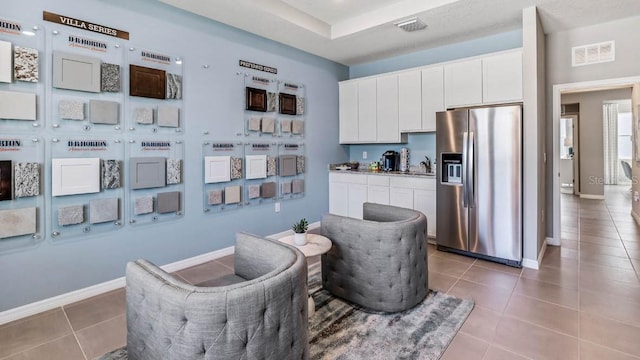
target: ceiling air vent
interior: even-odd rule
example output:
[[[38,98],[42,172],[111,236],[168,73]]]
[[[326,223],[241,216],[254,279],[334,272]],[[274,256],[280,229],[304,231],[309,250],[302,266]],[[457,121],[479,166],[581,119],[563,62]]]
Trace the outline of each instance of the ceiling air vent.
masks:
[[[572,67],[581,66],[614,61],[615,59],[615,41],[609,41],[605,42],[587,45],[575,47],[572,48]]]
[[[407,32],[411,32],[424,29],[428,26],[416,17],[412,18],[403,20],[394,24],[394,25],[403,30]]]

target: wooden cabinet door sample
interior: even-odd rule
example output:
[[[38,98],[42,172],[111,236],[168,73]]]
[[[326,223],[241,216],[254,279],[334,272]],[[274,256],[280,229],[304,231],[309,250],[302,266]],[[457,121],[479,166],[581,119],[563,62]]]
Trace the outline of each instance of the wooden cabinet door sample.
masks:
[[[162,70],[133,65],[130,65],[130,96],[135,96],[160,99],[165,99],[166,95],[166,73]]]

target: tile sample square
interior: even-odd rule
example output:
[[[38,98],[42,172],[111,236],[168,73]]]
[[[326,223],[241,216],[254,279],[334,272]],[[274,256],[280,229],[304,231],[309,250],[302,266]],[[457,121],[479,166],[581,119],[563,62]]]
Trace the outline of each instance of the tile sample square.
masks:
[[[58,106],[59,116],[61,119],[76,120],[85,120],[84,102],[79,100],[60,100]]]
[[[265,182],[261,184],[260,191],[261,197],[266,199],[275,197],[277,192],[276,183],[274,182]]]
[[[212,190],[208,192],[208,204],[211,205],[217,205],[222,204],[223,200],[223,191],[221,190]]]
[[[304,134],[304,121],[300,120],[293,120],[292,123],[292,133],[295,134]]]
[[[247,87],[246,90],[246,109],[248,110],[264,112],[267,110],[267,99],[266,90]]]
[[[263,117],[261,123],[261,131],[264,133],[274,133],[275,131],[275,118],[267,117]]]
[[[0,91],[0,119],[25,120],[36,120],[36,93],[28,93],[4,91]]]
[[[53,87],[63,89],[100,93],[101,73],[101,60],[98,58],[66,53],[58,51],[53,51]]]
[[[108,222],[117,221],[119,218],[119,198],[109,198],[107,199],[99,199],[91,200],[89,206],[89,220],[90,224],[94,224]]]
[[[58,208],[58,225],[63,226],[71,225],[80,224],[84,222],[84,205],[72,205]]]
[[[231,179],[231,156],[206,156],[204,159],[205,164],[204,175],[204,183],[210,183],[229,182]]]
[[[102,63],[101,66],[101,92],[120,92],[121,88],[121,73],[120,66],[116,64]]]
[[[102,184],[101,182],[102,189],[113,189],[120,188],[121,184],[121,169],[119,160],[102,160],[101,174]]]
[[[267,112],[275,112],[277,109],[277,94],[273,92],[267,92]]]
[[[18,162],[14,168],[14,179],[15,185],[14,194],[16,198],[29,197],[40,195],[40,164],[35,162]]]
[[[58,196],[80,194],[96,193],[100,191],[100,158],[52,158],[52,196]]]
[[[224,196],[224,198],[225,204],[232,204],[239,203],[241,200],[241,186],[228,186],[230,187],[225,187]]]
[[[302,97],[296,97],[296,115],[303,115],[305,111],[305,99]]]
[[[163,192],[157,194],[157,212],[161,214],[164,213],[168,213],[180,211],[180,191],[173,191],[171,192]]]
[[[179,124],[180,114],[180,109],[174,106],[160,105],[157,110],[157,120],[158,126],[163,127],[172,127],[176,128],[180,126]]]
[[[166,186],[166,157],[135,157],[130,159],[130,189],[141,189],[161,187]]]
[[[14,77],[16,81],[33,82],[39,82],[39,59],[38,50],[36,49],[18,46],[15,46],[14,51]]]
[[[0,201],[8,200],[12,200],[13,179],[12,168],[12,161],[8,160],[0,160]]]
[[[248,155],[245,157],[246,161],[246,179],[258,179],[267,177],[267,170],[266,172],[267,164],[267,155]]]
[[[290,194],[292,191],[292,183],[290,182],[285,182],[281,184],[281,190],[282,194]]]
[[[151,213],[154,211],[153,202],[153,197],[151,196],[147,196],[143,197],[140,197],[135,199],[134,207],[134,211],[135,215],[141,215]]]
[[[89,105],[90,116],[89,117],[90,122],[96,124],[106,124],[115,125],[119,123],[119,103],[114,101],[94,100],[90,100]]]
[[[165,99],[166,95],[166,73],[162,70],[150,68],[134,65],[130,65],[130,70],[129,74],[130,78],[130,90],[129,95],[134,96],[161,99]]]
[[[296,179],[292,181],[292,193],[296,194],[304,192],[304,180],[300,179]]]
[[[249,199],[253,199],[261,197],[260,196],[260,190],[261,186],[259,185],[249,185],[248,188]]]
[[[292,127],[292,121],[289,119],[282,119],[281,121],[280,119],[281,132],[284,133],[291,133]]]
[[[139,107],[134,110],[134,121],[139,124],[153,124],[153,108],[147,107]]]
[[[296,96],[291,94],[281,93],[279,95],[279,111],[281,114],[296,115]]]
[[[181,184],[181,159],[167,159],[167,179],[166,181],[167,185],[174,184]]]
[[[260,131],[261,129],[261,118],[259,117],[250,117],[248,123],[248,127],[249,131]]]
[[[298,155],[296,161],[296,170],[297,174],[301,174],[305,172],[305,157],[301,155]]]
[[[0,41],[0,82],[5,83],[12,83],[12,73],[11,69],[12,59],[12,43],[5,41]]]
[[[235,157],[231,157],[231,174],[230,178],[233,180],[237,179],[241,179],[243,175],[242,172],[242,163],[243,159],[241,158]]]
[[[17,236],[34,234],[36,233],[37,215],[37,208],[33,207],[28,208],[0,210],[0,239]]]
[[[279,167],[280,171],[279,176],[293,176],[297,174],[296,170],[296,166],[297,156],[295,155],[281,155],[279,159]]]
[[[277,175],[277,158],[273,156],[268,156],[267,159],[267,176],[273,176]]]
[[[182,99],[182,76],[177,74],[167,73],[166,76],[166,99]]]

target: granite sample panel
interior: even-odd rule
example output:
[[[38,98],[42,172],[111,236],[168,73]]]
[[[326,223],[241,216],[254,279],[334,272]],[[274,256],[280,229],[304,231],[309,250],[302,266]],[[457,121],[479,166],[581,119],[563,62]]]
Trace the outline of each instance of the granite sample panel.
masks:
[[[225,204],[235,204],[240,202],[241,200],[241,186],[228,186],[230,187],[225,187],[224,192],[224,198]]]
[[[276,196],[277,190],[276,183],[274,182],[265,182],[261,184],[260,189],[260,193],[261,197],[266,199],[270,198],[274,198]]]
[[[9,160],[0,160],[0,201],[11,200],[12,198],[13,179],[12,172],[12,162]]]
[[[267,176],[275,176],[277,173],[277,158],[273,156],[268,156],[267,159]]]
[[[153,197],[151,196],[147,196],[143,197],[140,197],[135,199],[134,206],[134,211],[135,215],[141,215],[151,213],[154,211],[153,202]]]
[[[223,200],[223,191],[221,190],[212,190],[208,192],[208,204],[211,205],[217,205],[222,204]]]
[[[260,196],[260,185],[249,185],[248,188],[248,193],[249,199],[253,199],[261,197]]]
[[[282,194],[290,194],[292,191],[292,183],[290,182],[285,182],[281,184],[281,190]]]
[[[296,166],[297,156],[295,155],[281,155],[279,161],[280,176],[293,176],[297,174],[296,170]]]
[[[12,74],[11,70],[12,58],[12,43],[5,41],[0,41],[0,82],[5,83],[12,83]]]
[[[40,165],[35,162],[19,162],[15,165],[14,172],[14,178],[15,186],[14,192],[16,198],[29,197],[40,195]]]
[[[242,172],[242,158],[232,157],[231,158],[231,174],[230,178],[235,180],[236,179],[241,179],[243,175]]]
[[[177,74],[167,73],[166,76],[166,99],[182,99],[182,76]]]
[[[158,126],[163,127],[171,127],[176,128],[180,126],[179,124],[180,115],[179,117],[180,109],[174,106],[160,105],[157,110],[157,116]]]
[[[292,121],[289,119],[282,119],[281,121],[280,119],[281,132],[284,133],[291,133],[292,129]]]
[[[267,99],[266,90],[247,87],[246,90],[246,109],[248,110],[264,112],[267,110]]]
[[[251,131],[260,131],[261,129],[261,118],[259,117],[250,117],[248,123],[248,130]]]
[[[204,159],[205,164],[204,177],[204,183],[210,183],[229,182],[231,179],[231,156],[206,156]]]
[[[292,123],[292,133],[295,134],[304,134],[304,121],[300,120],[293,120]]]
[[[121,73],[120,66],[116,64],[102,63],[101,66],[101,92],[120,92],[121,88]]]
[[[63,89],[100,93],[101,77],[101,60],[97,58],[54,51],[53,54],[53,87]]]
[[[0,119],[27,120],[31,121],[36,120],[36,93],[29,93],[5,91],[0,91]]]
[[[18,46],[15,46],[14,51],[14,77],[16,81],[33,82],[39,82],[39,59],[38,50],[36,49]]]
[[[102,184],[101,182],[102,189],[115,189],[121,187],[121,168],[119,160],[102,160],[101,174]]]
[[[100,158],[52,158],[52,196],[58,196],[80,194],[96,193],[100,191],[101,185]]]
[[[167,185],[174,184],[181,184],[181,165],[182,164],[181,159],[167,159],[167,179],[166,181]]]
[[[134,110],[134,121],[139,124],[153,124],[153,108],[147,107],[139,107]]]
[[[140,189],[162,187],[166,186],[166,158],[162,157],[135,157],[130,159],[130,189]]]
[[[157,194],[157,212],[161,214],[164,213],[170,213],[180,211],[180,191],[173,191],[171,192],[163,192]]]
[[[296,170],[297,174],[301,174],[305,172],[305,157],[300,155],[298,155],[296,161]]]
[[[296,115],[296,96],[291,94],[279,93],[279,111],[281,114]]]
[[[89,119],[91,123],[98,124],[106,124],[115,125],[119,123],[119,103],[114,101],[94,100],[90,100],[89,104],[90,114]]]
[[[37,214],[37,208],[33,207],[28,208],[0,210],[0,239],[17,236],[36,234]]]
[[[246,179],[258,179],[267,177],[267,173],[266,169],[267,165],[267,155],[246,155]]]
[[[89,206],[89,220],[90,224],[94,224],[108,222],[117,221],[119,218],[119,198],[109,198],[107,199],[101,199],[91,200]]]
[[[274,133],[275,131],[275,118],[269,117],[263,117],[261,123],[261,131],[264,133]]]
[[[130,65],[130,70],[129,74],[130,78],[130,90],[129,95],[134,96],[161,99],[165,99],[166,95],[166,73],[162,70],[156,69],[133,65]]]
[[[80,224],[84,222],[84,205],[72,205],[58,208],[58,225],[63,226]]]
[[[304,191],[304,180],[300,179],[296,179],[292,181],[292,193],[296,194],[305,192]]]
[[[267,112],[275,112],[277,109],[277,94],[273,92],[267,92]]]
[[[302,97],[296,97],[296,115],[303,115],[305,111],[305,99]]]
[[[61,119],[76,120],[85,120],[85,114],[84,107],[85,103],[83,101],[75,100],[60,100],[58,106],[59,116]]]

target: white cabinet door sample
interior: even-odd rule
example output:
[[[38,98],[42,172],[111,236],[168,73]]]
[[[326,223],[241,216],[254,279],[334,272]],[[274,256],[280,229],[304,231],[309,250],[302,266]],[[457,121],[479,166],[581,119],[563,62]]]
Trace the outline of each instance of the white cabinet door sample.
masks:
[[[399,101],[399,118],[401,131],[420,131],[422,128],[422,107],[421,100],[422,96],[421,73],[419,69],[414,71],[406,72],[398,75],[399,87],[398,95]]]
[[[231,156],[206,156],[204,159],[204,183],[212,183],[227,182],[231,181],[230,166],[231,160]]]
[[[267,177],[267,155],[246,155],[246,179],[259,179]]]
[[[80,194],[96,193],[100,191],[100,158],[54,158],[52,161],[52,196],[58,196]]]
[[[55,51],[53,53],[53,87],[57,88],[82,91],[100,93],[101,77],[101,60],[97,58]]]
[[[4,41],[0,41],[0,82],[5,83],[12,83],[12,78],[13,70],[11,65],[13,60],[12,57],[12,43]]]
[[[345,83],[339,83],[339,142],[342,144],[356,142],[358,141],[358,86],[357,82],[349,82]]]

